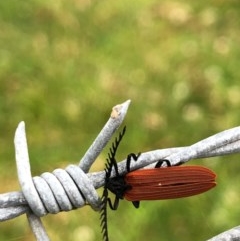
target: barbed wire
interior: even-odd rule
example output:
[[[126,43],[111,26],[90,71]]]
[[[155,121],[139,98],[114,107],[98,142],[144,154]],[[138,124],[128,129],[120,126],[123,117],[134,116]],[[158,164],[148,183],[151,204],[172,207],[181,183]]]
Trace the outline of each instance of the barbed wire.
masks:
[[[49,213],[55,214],[61,211],[68,211],[88,205],[90,205],[94,211],[99,211],[101,206],[101,199],[95,190],[104,185],[105,175],[105,171],[91,173],[87,173],[95,160],[109,141],[116,130],[121,124],[127,112],[130,103],[130,99],[122,104],[114,106],[109,119],[78,165],[71,164],[64,169],[55,169],[52,173],[46,172],[37,177],[32,177],[24,122],[20,123],[17,128],[14,141],[15,145],[15,152],[18,177],[22,190],[0,194],[0,221],[5,221],[26,213],[32,230],[35,236],[37,241],[46,241],[50,240],[44,227],[41,221],[41,217]],[[192,159],[205,158],[217,156],[227,155],[240,152],[240,127],[236,127],[216,134],[187,147],[180,147],[155,150],[142,153],[137,162],[131,162],[131,170],[135,170],[141,168],[149,168],[155,166],[156,162],[162,159],[168,159],[172,165],[180,165]],[[217,241],[224,240],[231,241],[240,239],[239,226],[209,240],[210,241]],[[119,174],[122,175],[126,174],[126,159],[118,163]],[[116,176],[113,169],[111,176]]]

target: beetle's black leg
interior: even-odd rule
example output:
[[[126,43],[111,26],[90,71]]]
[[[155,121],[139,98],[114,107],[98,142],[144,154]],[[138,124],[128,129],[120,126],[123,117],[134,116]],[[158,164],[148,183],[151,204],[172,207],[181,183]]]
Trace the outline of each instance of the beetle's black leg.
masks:
[[[130,164],[132,159],[135,161],[137,161],[139,157],[141,154],[142,153],[138,153],[137,155],[134,153],[130,153],[127,157],[126,166],[127,172],[130,172]]]
[[[140,204],[140,201],[132,201],[132,205],[133,204],[135,208],[139,208]]]
[[[155,168],[159,168],[162,167],[163,163],[165,162],[167,166],[167,167],[171,167],[171,164],[169,160],[165,159],[158,161],[156,165],[155,164]]]
[[[170,161],[166,159],[164,159],[159,161],[158,161],[156,165],[155,164],[155,168],[163,167],[162,166],[164,162],[165,162],[167,166],[168,167],[175,166],[179,166],[183,164],[184,164],[184,162],[180,162],[174,165],[171,165]]]
[[[134,153],[130,153],[127,157],[126,166],[127,172],[130,172],[130,167],[131,159],[134,159],[132,160],[137,161],[139,157],[141,154],[142,153],[138,153],[137,155]],[[133,204],[135,208],[139,208],[140,204],[140,201],[132,201],[132,205]]]
[[[174,165],[175,166],[179,166],[185,163],[185,162],[180,161],[180,162]]]
[[[119,197],[118,199],[115,195],[115,199],[113,205],[110,198],[108,198],[109,207],[113,210],[117,210],[119,203]]]
[[[114,157],[112,161],[112,164],[114,168],[116,174],[116,178],[117,177],[121,176],[119,174],[117,163],[115,157]]]

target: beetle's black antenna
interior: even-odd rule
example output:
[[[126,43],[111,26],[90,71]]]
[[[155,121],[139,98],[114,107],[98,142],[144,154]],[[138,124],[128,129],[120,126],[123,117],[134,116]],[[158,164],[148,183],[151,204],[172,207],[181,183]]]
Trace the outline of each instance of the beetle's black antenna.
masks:
[[[107,218],[107,203],[108,195],[108,191],[105,187],[103,192],[102,199],[102,206],[100,212],[100,217],[102,230],[103,240],[105,241],[109,241],[108,235]]]
[[[102,201],[102,206],[100,212],[100,217],[102,230],[103,238],[104,241],[109,241],[108,233],[107,218],[107,203],[109,202],[110,207],[117,207],[117,202],[118,204],[117,196],[114,203],[114,205],[112,205],[111,201],[108,197],[108,193],[107,184],[109,180],[111,175],[112,169],[114,167],[116,174],[116,176],[119,176],[119,174],[116,160],[115,158],[116,152],[121,141],[124,135],[126,130],[126,125],[121,132],[119,134],[118,139],[116,136],[115,141],[116,142],[113,142],[109,152],[108,155],[107,161],[105,165],[105,181],[103,194],[101,199]]]

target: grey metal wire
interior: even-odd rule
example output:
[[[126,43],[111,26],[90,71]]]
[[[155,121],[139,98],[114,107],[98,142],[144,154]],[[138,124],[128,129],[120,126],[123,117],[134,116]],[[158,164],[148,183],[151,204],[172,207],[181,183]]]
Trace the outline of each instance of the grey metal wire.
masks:
[[[40,217],[38,217],[30,211],[28,212],[27,213],[27,218],[29,222],[29,224],[36,238],[36,240],[45,241],[50,241],[50,239],[41,221]]]
[[[87,151],[81,160],[79,164],[80,167],[83,171],[88,172],[92,164],[109,141],[116,130],[121,124],[124,119],[125,116],[129,105],[130,104],[130,100],[128,100],[122,104],[114,106],[112,109],[111,116],[97,137]]]
[[[8,220],[16,217],[22,214],[26,213],[31,228],[37,240],[42,241],[48,241],[49,238],[43,225],[40,218],[41,217],[49,213],[55,214],[61,211],[69,211],[73,209],[79,208],[89,204],[94,210],[99,211],[101,207],[101,199],[98,195],[92,182],[86,174],[94,161],[100,152],[108,142],[112,135],[122,122],[127,112],[130,101],[129,100],[119,105],[113,107],[110,118],[92,145],[89,149],[80,163],[80,165],[70,165],[64,169],[55,169],[52,173],[46,172],[38,176],[32,177],[28,152],[27,140],[25,130],[25,123],[21,121],[16,130],[14,141],[16,161],[18,177],[22,190],[21,192],[13,192],[2,194],[0,194],[0,221]]]
[[[98,211],[101,205],[101,201],[97,194],[96,189],[104,185],[105,171],[91,173],[87,173],[92,164],[109,140],[116,129],[120,126],[127,112],[130,102],[129,100],[119,105],[115,106],[112,111],[110,118],[96,139],[83,157],[79,165],[70,165],[63,169],[56,169],[51,173],[47,172],[32,178],[31,173],[24,122],[20,123],[16,131],[15,140],[16,161],[19,180],[22,190],[8,193],[0,194],[0,221],[5,221],[26,213],[33,232],[37,241],[48,241],[49,239],[45,229],[42,224],[40,217],[50,213],[54,214],[63,211],[69,211],[75,208],[79,208],[89,204],[94,210]],[[186,162],[192,159],[205,158],[216,156],[226,155],[240,152],[240,127],[236,127],[216,134],[187,147],[180,147],[149,151],[141,154],[137,162],[131,162],[131,170],[135,170],[141,168],[150,168],[158,161],[162,159],[167,159],[174,165]],[[122,160],[118,165],[120,175],[126,174],[126,160]],[[211,241],[221,240],[217,235],[216,239],[211,239]],[[232,230],[236,234],[236,228]],[[116,175],[113,170],[112,176]],[[234,239],[225,239],[229,241]],[[240,233],[238,236],[240,241]]]
[[[237,226],[224,232],[206,241],[240,241],[240,226]]]

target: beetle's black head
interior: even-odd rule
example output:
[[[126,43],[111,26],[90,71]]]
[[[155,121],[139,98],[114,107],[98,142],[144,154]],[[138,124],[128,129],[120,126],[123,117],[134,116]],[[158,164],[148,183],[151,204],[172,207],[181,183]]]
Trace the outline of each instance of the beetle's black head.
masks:
[[[124,179],[124,176],[115,176],[117,177],[109,178],[109,179],[106,183],[106,188],[116,195],[117,198],[122,199],[123,199],[124,195],[124,194],[126,191],[131,189],[131,186],[126,183]]]

